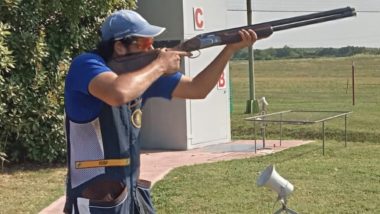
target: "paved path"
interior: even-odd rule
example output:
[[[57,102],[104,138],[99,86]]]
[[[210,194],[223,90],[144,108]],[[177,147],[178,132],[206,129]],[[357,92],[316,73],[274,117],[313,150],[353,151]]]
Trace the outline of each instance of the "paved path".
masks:
[[[162,178],[173,169],[180,166],[190,165],[203,163],[207,163],[226,160],[246,158],[256,156],[272,153],[311,142],[312,141],[282,141],[281,147],[279,141],[266,140],[266,148],[262,148],[261,141],[257,141],[256,152],[255,151],[254,141],[250,140],[240,140],[229,143],[215,145],[202,148],[184,151],[161,151],[157,150],[153,151],[143,151],[141,155],[141,168],[140,177],[141,179],[150,180],[153,184]],[[39,214],[58,214],[62,213],[65,199],[65,196],[62,196],[46,208],[42,210]]]

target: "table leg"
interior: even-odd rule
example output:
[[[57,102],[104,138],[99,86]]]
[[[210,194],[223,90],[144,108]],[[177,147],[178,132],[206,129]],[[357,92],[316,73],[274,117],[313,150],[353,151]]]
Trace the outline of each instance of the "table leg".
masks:
[[[347,115],[345,115],[345,147],[347,147]]]
[[[257,122],[253,121],[254,135],[254,142],[255,146],[254,149],[255,153],[257,153],[257,149],[256,134],[256,123]]]
[[[322,133],[323,137],[322,135],[323,140],[322,149],[323,155],[325,155],[325,122],[322,122]]]

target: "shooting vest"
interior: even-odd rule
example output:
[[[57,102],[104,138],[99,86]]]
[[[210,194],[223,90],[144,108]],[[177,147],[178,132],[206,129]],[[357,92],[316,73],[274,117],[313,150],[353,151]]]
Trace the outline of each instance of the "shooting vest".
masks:
[[[68,151],[68,161],[67,196],[65,207],[65,213],[89,213],[93,214],[100,213],[155,213],[150,200],[149,185],[139,185],[138,179],[139,175],[140,159],[140,150],[138,142],[138,137],[141,125],[141,97],[131,102],[118,107],[112,107],[105,104],[99,116],[90,122],[82,124],[73,122],[66,117],[66,132]]]

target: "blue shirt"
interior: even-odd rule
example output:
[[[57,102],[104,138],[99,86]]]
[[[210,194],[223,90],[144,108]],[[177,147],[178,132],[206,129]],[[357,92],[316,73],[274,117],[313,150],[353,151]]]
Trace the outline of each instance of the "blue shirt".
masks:
[[[88,89],[90,81],[100,73],[111,71],[102,57],[94,53],[84,53],[74,58],[67,74],[65,82],[65,90],[64,94],[65,104],[65,110],[66,114],[71,121],[82,123],[90,121],[96,118],[99,114],[102,108],[105,103],[89,93]],[[173,91],[179,82],[182,75],[180,72],[173,73],[175,74],[163,76],[156,80],[142,95],[143,101],[151,97],[162,97],[171,100]]]

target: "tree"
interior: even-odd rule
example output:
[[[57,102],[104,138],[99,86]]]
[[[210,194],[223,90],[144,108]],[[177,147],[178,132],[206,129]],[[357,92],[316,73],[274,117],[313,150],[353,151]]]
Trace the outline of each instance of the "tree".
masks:
[[[10,161],[27,161],[46,162],[63,161],[65,156],[65,148],[63,128],[64,117],[63,112],[63,93],[64,79],[71,58],[79,52],[93,48],[98,39],[97,30],[103,19],[114,10],[121,8],[134,8],[137,4],[132,0],[40,0],[0,0],[0,122],[0,150],[8,154]]]

